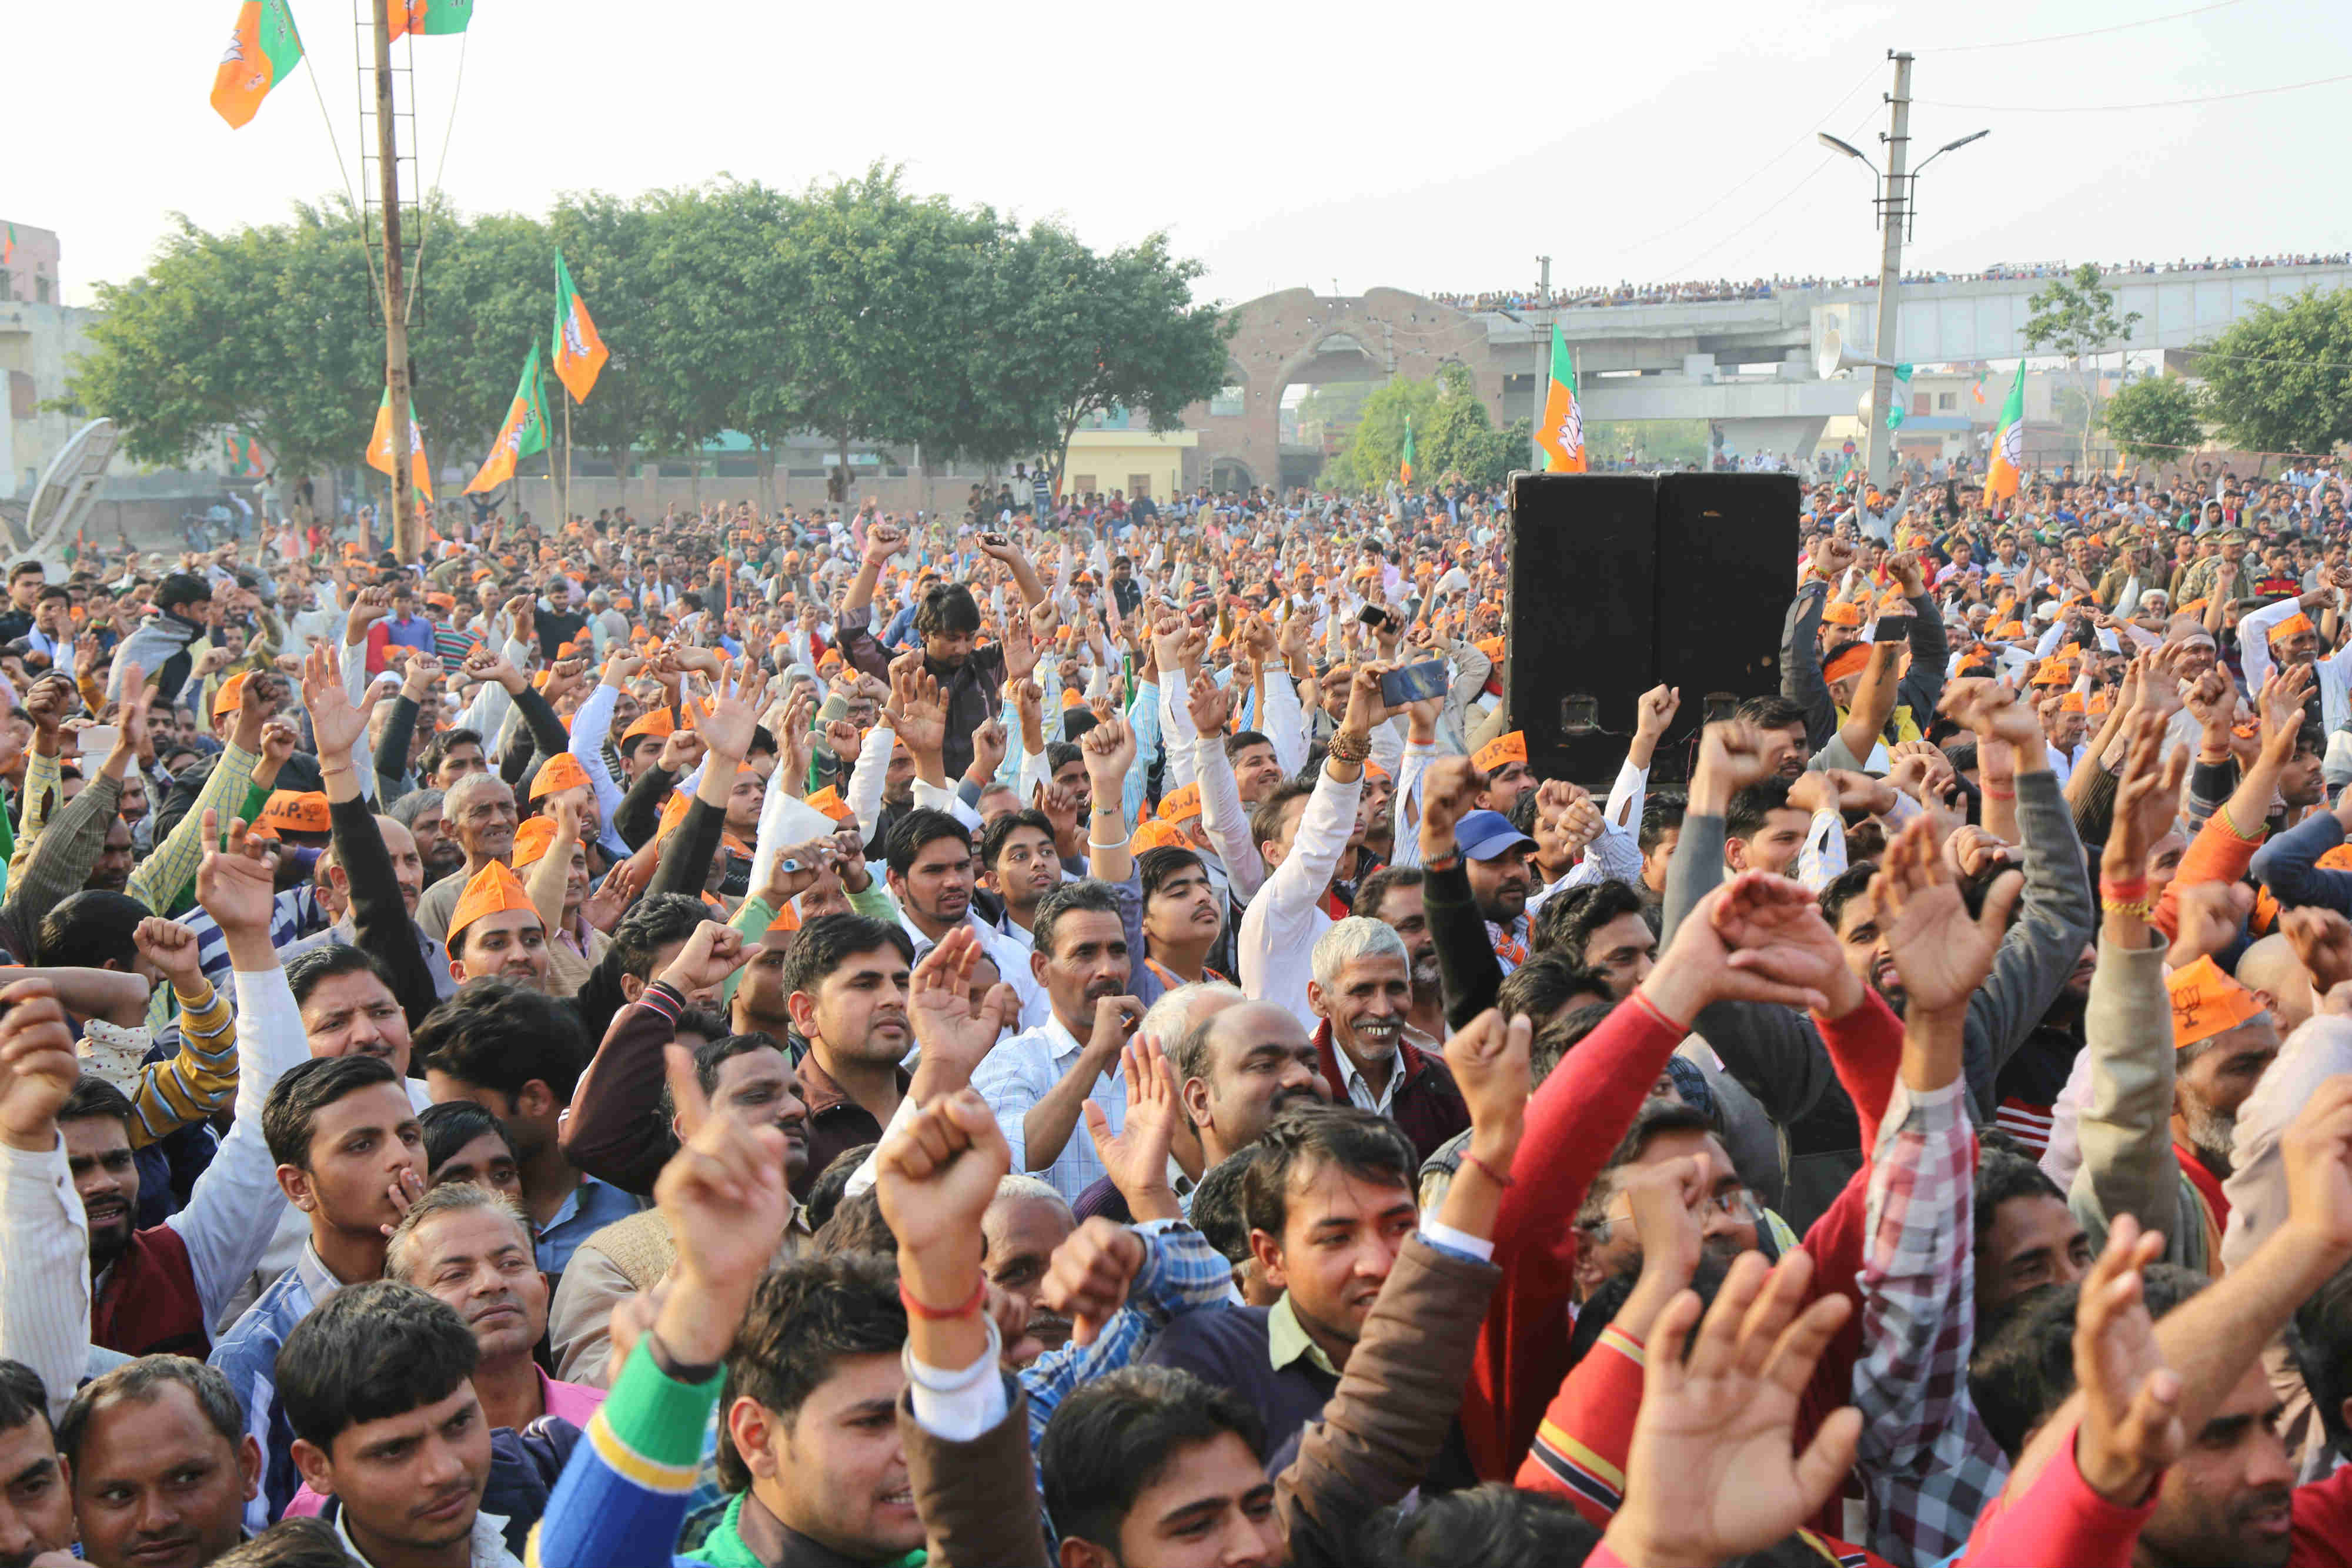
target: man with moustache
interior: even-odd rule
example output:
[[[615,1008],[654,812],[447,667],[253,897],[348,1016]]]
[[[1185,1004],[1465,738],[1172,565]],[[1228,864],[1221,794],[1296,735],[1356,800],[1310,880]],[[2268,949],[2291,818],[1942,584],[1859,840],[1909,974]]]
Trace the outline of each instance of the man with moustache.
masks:
[[[1309,1003],[1321,1020],[1315,1037],[1320,1070],[1333,1098],[1378,1113],[1399,1124],[1423,1161],[1469,1125],[1469,1113],[1442,1060],[1409,1043],[1404,1037],[1413,993],[1406,948],[1395,932],[1377,920],[1350,915],[1325,933],[1313,948],[1314,978],[1308,984]]]

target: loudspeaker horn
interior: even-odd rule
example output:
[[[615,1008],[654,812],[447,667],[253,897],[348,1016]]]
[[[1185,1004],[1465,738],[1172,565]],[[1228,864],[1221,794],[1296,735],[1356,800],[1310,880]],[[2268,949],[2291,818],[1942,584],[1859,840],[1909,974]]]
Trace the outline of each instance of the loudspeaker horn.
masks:
[[[1860,368],[1894,368],[1892,362],[1875,357],[1855,354],[1844,348],[1839,329],[1832,326],[1824,329],[1823,338],[1814,352],[1813,367],[1819,379],[1830,380],[1842,371]]]

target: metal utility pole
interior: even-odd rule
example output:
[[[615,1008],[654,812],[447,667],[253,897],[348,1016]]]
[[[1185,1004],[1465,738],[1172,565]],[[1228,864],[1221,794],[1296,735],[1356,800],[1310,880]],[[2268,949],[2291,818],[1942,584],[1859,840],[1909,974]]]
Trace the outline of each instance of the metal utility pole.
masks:
[[[1550,287],[1551,257],[1548,256],[1538,256],[1535,258],[1538,262],[1540,296],[1548,300]]]
[[[399,196],[397,140],[387,0],[373,0],[373,46],[386,330],[385,378],[391,409],[393,458],[390,483],[393,515],[393,549],[402,563],[413,563],[421,554],[422,534],[412,482],[410,452],[411,404]]]
[[[1871,482],[1884,487],[1891,482],[1895,443],[1886,420],[1895,388],[1902,245],[1906,225],[1906,209],[1908,191],[1906,182],[1913,55],[1890,51],[1895,66],[1884,194],[1879,204],[1884,242],[1880,276],[1874,358],[1880,362],[1872,369],[1871,414],[1865,433],[1864,470]]]

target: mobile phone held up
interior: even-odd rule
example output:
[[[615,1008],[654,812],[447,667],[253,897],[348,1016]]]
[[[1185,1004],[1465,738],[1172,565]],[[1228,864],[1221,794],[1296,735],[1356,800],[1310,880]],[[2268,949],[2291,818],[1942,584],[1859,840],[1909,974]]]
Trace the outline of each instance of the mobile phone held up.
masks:
[[[1403,707],[1413,702],[1440,697],[1446,689],[1446,665],[1444,660],[1431,660],[1386,674],[1381,679],[1382,704],[1392,709]]]

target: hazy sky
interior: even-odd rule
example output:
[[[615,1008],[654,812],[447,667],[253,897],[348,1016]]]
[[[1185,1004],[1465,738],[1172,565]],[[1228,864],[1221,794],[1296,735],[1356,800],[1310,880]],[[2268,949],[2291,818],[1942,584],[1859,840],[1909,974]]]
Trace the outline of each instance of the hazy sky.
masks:
[[[1912,262],[1922,267],[2352,248],[2352,210],[2341,198],[2344,108],[2352,92],[2352,7],[2328,0],[2231,0],[2152,25],[2022,47],[1966,47],[2164,17],[2199,0],[2047,0],[2021,7],[1825,0],[1548,7],[1480,0],[1402,12],[1212,0],[1184,6],[890,4],[779,5],[763,0],[480,0],[472,37],[415,42],[424,170],[464,209],[541,211],[562,189],[642,190],[730,174],[792,187],[888,159],[905,163],[914,188],[1067,223],[1106,248],[1162,226],[1209,267],[1205,294],[1234,301],[1287,286],[1474,290],[1529,283],[1540,251],[1558,283],[1875,270],[1866,172],[1812,143],[1824,128],[1878,155],[1891,46],[1916,52],[1914,142],[1922,152],[1984,126],[1994,135],[1940,162],[1923,181]],[[244,131],[230,131],[206,100],[237,0],[175,0],[166,6],[23,5],[6,30],[11,57],[80,64],[11,73],[0,218],[61,231],[68,300],[137,273],[172,210],[211,227],[274,220],[290,201],[342,187],[310,75],[298,69]],[[352,179],[359,179],[352,0],[293,0],[318,86]],[[2333,86],[2137,112],[2024,112],[2248,92],[2340,75]]]

